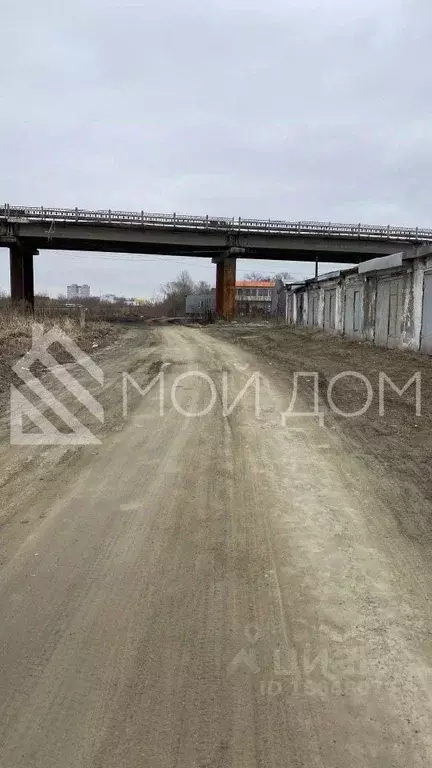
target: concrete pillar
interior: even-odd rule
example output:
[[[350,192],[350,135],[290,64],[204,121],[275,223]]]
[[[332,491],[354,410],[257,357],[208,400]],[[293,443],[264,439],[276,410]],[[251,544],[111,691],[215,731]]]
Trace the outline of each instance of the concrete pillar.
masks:
[[[30,247],[21,245],[20,243],[14,243],[10,248],[10,265],[11,297],[13,303],[21,303],[28,306],[33,311],[34,309],[34,271],[33,258],[37,251]]]
[[[235,315],[235,293],[236,271],[236,259],[232,257],[222,257],[216,261],[216,314],[226,320],[232,320]]]

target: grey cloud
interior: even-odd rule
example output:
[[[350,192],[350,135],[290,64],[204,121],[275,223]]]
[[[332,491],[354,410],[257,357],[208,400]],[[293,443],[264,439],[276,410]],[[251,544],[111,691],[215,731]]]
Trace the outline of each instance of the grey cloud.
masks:
[[[0,53],[0,139],[2,150],[1,197],[13,203],[73,205],[270,217],[382,222],[430,226],[429,188],[432,168],[430,41],[432,8],[426,0],[364,0],[356,5],[342,0],[236,0],[216,0],[208,4],[193,0],[122,4],[79,1],[64,9],[46,0],[36,4],[26,0],[18,5],[5,1],[2,8],[3,43]],[[102,275],[102,290],[113,288],[114,276],[130,275],[130,294],[136,283],[134,265],[90,259],[68,263],[68,273],[75,263]],[[56,287],[67,257],[61,255],[41,258],[38,275],[48,287]],[[149,294],[164,280],[167,266],[151,263],[146,271]],[[7,251],[0,253],[0,284],[7,284]]]

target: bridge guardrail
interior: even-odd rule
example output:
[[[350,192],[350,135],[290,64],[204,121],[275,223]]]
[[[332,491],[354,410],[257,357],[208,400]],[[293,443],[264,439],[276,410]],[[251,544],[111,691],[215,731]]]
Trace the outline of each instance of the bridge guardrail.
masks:
[[[141,227],[226,230],[235,232],[276,234],[285,235],[379,239],[420,242],[425,241],[432,241],[432,229],[427,229],[361,224],[347,224],[327,222],[303,221],[292,222],[286,221],[242,218],[230,218],[206,216],[194,216],[179,214],[168,214],[140,212],[130,212],[107,210],[90,210],[75,208],[65,208],[13,206],[7,204],[0,208],[0,217],[10,221],[38,221],[86,224],[125,225]]]

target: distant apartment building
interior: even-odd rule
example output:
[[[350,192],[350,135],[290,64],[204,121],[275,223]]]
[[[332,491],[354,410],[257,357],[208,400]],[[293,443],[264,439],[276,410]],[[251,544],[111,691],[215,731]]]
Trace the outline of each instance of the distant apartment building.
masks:
[[[90,298],[90,286],[85,284],[84,285],[72,284],[67,287],[67,299],[86,298]]]
[[[275,284],[273,281],[236,281],[236,311],[239,315],[250,314],[271,314],[273,292]]]
[[[79,297],[79,287],[77,284],[67,285],[67,298],[70,299]]]

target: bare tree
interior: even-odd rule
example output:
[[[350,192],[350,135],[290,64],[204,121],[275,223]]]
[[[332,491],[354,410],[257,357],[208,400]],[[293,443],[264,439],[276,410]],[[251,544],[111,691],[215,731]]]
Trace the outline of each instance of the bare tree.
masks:
[[[194,288],[194,282],[187,270],[181,271],[175,280],[169,282],[162,286],[162,290],[165,295],[182,294],[187,295],[193,292]]]
[[[204,281],[201,280],[196,283],[193,292],[197,294],[207,294],[211,293],[212,289],[212,287],[208,282]]]
[[[256,281],[269,281],[273,282],[279,279],[284,282],[287,282],[293,279],[292,275],[286,271],[281,271],[275,275],[271,276],[258,272],[251,272],[247,273],[244,277],[245,280]]]
[[[165,284],[161,288],[164,295],[164,309],[166,314],[175,316],[184,314],[185,308],[185,301],[187,295],[194,293],[195,284],[188,271],[184,270],[178,275],[176,279]]]
[[[247,273],[244,275],[244,280],[249,281],[271,281],[273,278],[269,276],[259,272],[252,272],[254,271]]]

